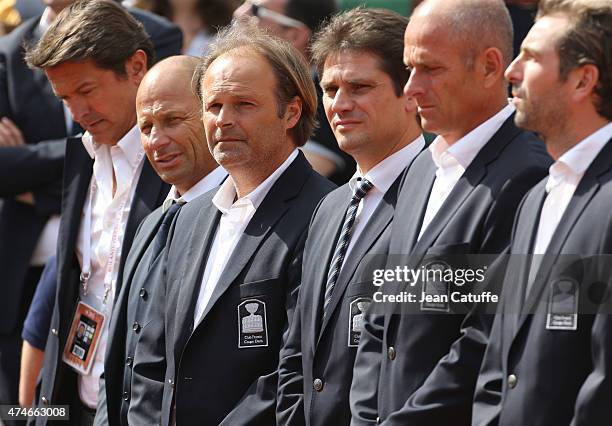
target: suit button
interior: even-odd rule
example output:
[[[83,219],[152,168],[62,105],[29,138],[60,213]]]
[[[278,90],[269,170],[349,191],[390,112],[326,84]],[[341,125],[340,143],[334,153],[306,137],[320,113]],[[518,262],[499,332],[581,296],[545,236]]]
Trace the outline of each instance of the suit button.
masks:
[[[388,349],[387,353],[389,360],[394,360],[396,357],[396,351],[394,347],[392,346],[391,345]]]
[[[49,405],[49,400],[44,396],[41,397],[42,404],[46,406]]]
[[[323,388],[324,384],[322,380],[317,378],[317,379],[314,380],[313,384],[313,388],[318,392],[320,392]]]
[[[380,417],[377,417],[376,420],[376,425],[379,425],[380,423]]]
[[[126,364],[129,368],[130,367],[133,365],[133,358],[131,357],[127,357],[126,360]]]
[[[123,400],[128,401],[129,399],[129,393],[126,391],[124,391],[123,394]]]
[[[508,377],[508,386],[510,389],[514,389],[516,387],[517,383],[518,380],[516,375],[512,374],[511,373]]]
[[[139,333],[141,329],[141,325],[137,322],[135,321],[133,324],[132,328],[135,333]]]
[[[146,300],[148,295],[147,291],[144,287],[142,288],[141,288],[139,293],[140,297],[144,300]]]
[[[56,328],[52,328],[51,331],[52,335],[56,336],[57,338],[58,334],[58,330]]]

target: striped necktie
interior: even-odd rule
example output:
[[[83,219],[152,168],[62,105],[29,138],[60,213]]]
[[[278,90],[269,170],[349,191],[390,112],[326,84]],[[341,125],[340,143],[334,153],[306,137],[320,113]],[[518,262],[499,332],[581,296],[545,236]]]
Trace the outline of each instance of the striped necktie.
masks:
[[[324,318],[329,314],[327,310],[332,297],[334,287],[336,283],[349,245],[359,203],[374,185],[366,179],[358,178],[354,194],[351,199],[345,215],[343,226],[338,240],[336,246],[328,274],[325,291],[324,304],[324,308],[323,312]]]

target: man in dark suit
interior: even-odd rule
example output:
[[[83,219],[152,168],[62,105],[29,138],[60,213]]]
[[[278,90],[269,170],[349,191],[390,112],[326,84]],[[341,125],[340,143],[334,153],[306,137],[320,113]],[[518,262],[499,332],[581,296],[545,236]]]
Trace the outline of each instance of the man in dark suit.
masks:
[[[67,116],[61,102],[55,97],[44,73],[40,70],[28,68],[23,58],[25,44],[35,43],[60,11],[72,2],[49,0],[42,16],[29,19],[7,36],[0,38],[0,118],[0,146],[12,145],[10,148],[0,148],[0,194],[4,199],[0,201],[0,269],[5,272],[1,283],[5,295],[0,301],[0,368],[10,378],[0,381],[0,402],[16,403],[17,381],[19,376],[20,328],[30,303],[35,286],[47,256],[54,253],[61,199],[62,173],[66,136],[78,133],[82,129]],[[130,8],[130,13],[144,25],[153,42],[157,59],[181,52],[182,37],[179,29],[167,21],[152,14]],[[23,193],[33,193],[31,197],[14,198]],[[2,392],[11,396],[3,399]],[[18,239],[21,244],[13,244]],[[41,141],[47,141],[39,147]]]
[[[609,367],[612,363],[612,321],[610,315],[610,255],[612,251],[612,215],[609,207],[612,199],[612,86],[611,81],[612,5],[604,2],[564,2],[546,0],[541,2],[536,22],[523,42],[520,54],[505,72],[513,87],[517,125],[541,134],[554,161],[549,176],[529,192],[518,210],[512,235],[509,264],[504,282],[502,302],[495,319],[477,385],[473,411],[473,425],[606,425],[610,423],[612,383]]]
[[[268,425],[274,424],[279,351],[294,310],[301,273],[301,259],[309,218],[320,199],[333,188],[332,184],[314,171],[297,148],[305,143],[315,126],[316,93],[304,59],[286,42],[266,35],[251,24],[235,24],[223,32],[213,51],[204,59],[194,77],[203,105],[203,120],[209,146],[215,158],[231,175],[218,190],[208,193],[182,208],[173,226],[167,251],[166,372],[161,424]]]
[[[404,177],[396,208],[403,213],[394,217],[389,251],[393,258],[387,268],[428,269],[441,264],[438,260],[452,264],[468,255],[499,253],[507,247],[512,223],[511,215],[523,196],[544,174],[549,161],[541,142],[532,135],[515,128],[512,117],[514,109],[506,100],[506,83],[503,72],[512,55],[512,23],[502,0],[478,0],[468,3],[455,0],[441,1],[424,1],[416,10],[407,27],[404,40],[404,62],[412,71],[404,93],[415,98],[424,129],[439,135],[425,152],[419,155]],[[476,287],[453,282],[412,286],[404,280],[405,288],[394,281],[383,287],[384,295],[394,296],[398,289],[411,292],[415,299],[392,306],[374,303],[372,315],[367,317],[356,360],[351,395],[351,407],[354,424],[423,425],[442,424],[464,425],[470,423],[471,399],[482,354],[469,353],[460,360],[448,353],[454,341],[462,345],[462,322],[472,303],[454,303],[450,299],[421,303],[422,295],[432,296],[438,291],[446,295],[456,292],[467,296]],[[482,340],[473,344],[484,345]]]
[[[163,323],[153,310],[164,312],[164,289],[159,287],[161,259],[171,221],[180,206],[219,186],[228,174],[214,160],[208,149],[201,117],[201,103],[192,90],[191,80],[199,59],[186,56],[175,56],[159,63],[148,72],[140,85],[136,99],[138,124],[144,149],[154,169],[165,182],[174,186],[163,205],[149,215],[141,224],[125,262],[120,293],[114,307],[109,330],[109,340],[98,402],[96,424],[120,425],[160,424],[165,369],[157,363],[164,358],[165,352]],[[142,325],[142,329],[134,330],[134,324]],[[151,375],[150,371],[161,372],[158,376]]]
[[[50,334],[47,342],[38,405],[70,404],[72,423],[92,424],[97,400],[99,375],[102,371],[109,316],[124,262],[120,253],[128,252],[137,227],[141,220],[162,202],[168,190],[145,159],[136,124],[135,99],[138,85],[152,62],[153,47],[141,25],[117,3],[105,0],[75,3],[61,12],[37,44],[29,49],[26,57],[29,65],[43,69],[51,83],[54,93],[63,100],[73,116],[87,131],[81,139],[69,140],[67,144],[61,219],[58,246],[58,287]],[[87,326],[86,338],[81,338],[73,332],[83,323]],[[46,419],[37,417],[35,422],[44,424]]]
[[[299,299],[289,337],[281,353],[277,410],[277,423],[281,425],[346,425],[350,423],[349,393],[355,356],[361,331],[362,318],[372,300],[373,286],[367,272],[377,260],[384,268],[400,176],[425,146],[417,120],[415,101],[402,93],[409,74],[402,62],[403,43],[402,38],[408,20],[390,10],[358,9],[335,16],[315,37],[312,47],[313,59],[319,70],[325,110],[340,147],[354,157],[358,166],[357,171],[348,183],[329,194],[318,206],[311,222],[305,246]],[[361,195],[359,186],[368,181],[369,190]]]

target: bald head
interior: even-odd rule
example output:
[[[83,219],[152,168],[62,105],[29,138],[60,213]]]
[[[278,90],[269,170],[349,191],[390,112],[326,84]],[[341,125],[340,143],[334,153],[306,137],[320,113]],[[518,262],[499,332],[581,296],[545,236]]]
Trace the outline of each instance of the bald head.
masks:
[[[139,96],[152,89],[164,90],[167,89],[173,90],[182,88],[185,81],[191,82],[191,79],[199,62],[199,58],[183,55],[169,57],[159,62],[149,70],[141,82],[138,92]]]
[[[180,194],[184,194],[217,166],[208,149],[201,117],[201,104],[190,84],[199,59],[187,56],[173,56],[160,62],[150,69],[143,79],[138,90],[136,101],[137,117],[143,147],[151,164],[159,176],[166,182],[175,186]]]
[[[432,31],[444,31],[450,37],[458,42],[465,49],[464,53],[468,65],[472,64],[475,57],[486,48],[494,47],[500,50],[506,67],[512,60],[513,52],[513,30],[511,18],[503,0],[425,0],[415,10],[410,19],[422,23],[427,23]]]

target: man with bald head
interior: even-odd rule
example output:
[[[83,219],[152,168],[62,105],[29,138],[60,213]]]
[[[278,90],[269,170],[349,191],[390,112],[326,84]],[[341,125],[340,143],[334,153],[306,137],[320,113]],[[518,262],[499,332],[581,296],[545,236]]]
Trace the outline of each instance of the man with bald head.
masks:
[[[520,130],[513,123],[514,107],[508,104],[504,70],[512,57],[512,23],[502,0],[427,0],[416,9],[406,29],[404,40],[404,63],[412,71],[403,92],[416,100],[423,128],[438,135],[429,148],[421,153],[406,173],[398,198],[396,211],[403,213],[395,216],[389,251],[395,258],[388,268],[400,267],[415,270],[443,263],[450,265],[459,258],[470,260],[470,255],[498,254],[508,246],[514,211],[525,193],[545,175],[549,160],[542,143],[531,134]],[[462,332],[466,312],[478,305],[455,302],[450,298],[436,302],[422,301],[423,297],[456,292],[467,295],[478,290],[474,285],[445,282],[419,285],[406,289],[418,289],[416,303],[405,303],[395,309],[379,310],[375,305],[365,324],[356,361],[351,396],[352,424],[419,425],[469,425],[472,395],[486,337],[468,336]],[[487,322],[491,319],[477,315],[471,320]],[[462,357],[456,355],[461,349]]]
[[[140,130],[142,144],[149,161],[159,176],[172,187],[166,201],[142,222],[126,260],[121,289],[111,319],[103,379],[98,400],[96,424],[122,425],[133,424],[159,424],[165,370],[163,321],[159,321],[159,313],[163,308],[163,290],[156,287],[160,281],[157,277],[160,272],[159,264],[171,221],[181,205],[220,185],[227,175],[224,169],[216,163],[209,151],[201,118],[201,105],[191,86],[191,80],[199,59],[186,56],[174,56],[160,62],[146,74],[138,90],[136,101],[137,123]]]

